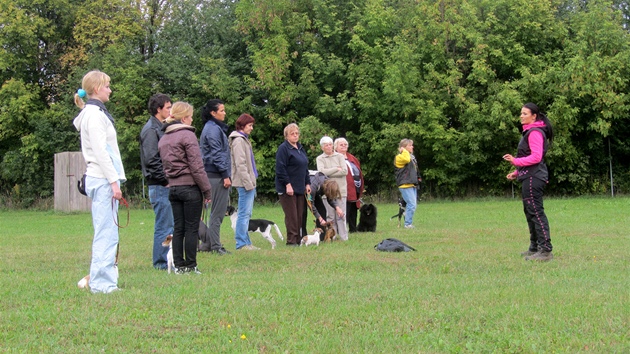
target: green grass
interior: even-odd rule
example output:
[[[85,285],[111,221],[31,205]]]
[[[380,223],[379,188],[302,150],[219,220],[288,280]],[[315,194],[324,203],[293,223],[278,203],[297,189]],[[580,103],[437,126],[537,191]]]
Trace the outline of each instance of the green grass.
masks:
[[[130,227],[121,230],[120,285],[125,291],[108,295],[94,295],[76,288],[76,282],[88,272],[92,236],[91,215],[47,212],[0,211],[2,230],[0,253],[0,352],[129,353],[148,352],[391,353],[497,352],[502,353],[626,353],[630,352],[630,240],[628,228],[629,199],[578,199],[549,199],[544,203],[550,220],[555,259],[547,263],[526,262],[519,256],[528,246],[527,228],[520,200],[496,200],[419,203],[414,230],[396,229],[396,221],[388,218],[398,210],[396,204],[379,205],[378,233],[351,234],[350,241],[305,248],[286,248],[281,241],[275,251],[257,234],[251,235],[254,244],[264,249],[256,252],[241,251],[222,257],[204,253],[197,256],[202,275],[169,276],[151,268],[153,211],[132,209]],[[395,254],[375,252],[372,247],[386,237],[397,237],[419,251]],[[280,206],[255,207],[254,216],[269,218],[284,224]],[[223,223],[222,238],[228,250],[234,251],[233,233],[227,221]]]

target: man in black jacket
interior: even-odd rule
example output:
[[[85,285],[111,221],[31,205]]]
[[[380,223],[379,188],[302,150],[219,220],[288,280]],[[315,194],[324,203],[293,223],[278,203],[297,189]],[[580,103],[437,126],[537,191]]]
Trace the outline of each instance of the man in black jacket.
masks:
[[[173,227],[174,223],[171,205],[169,199],[169,193],[168,182],[164,172],[158,149],[158,143],[163,134],[162,127],[165,120],[169,117],[172,104],[170,97],[159,93],[151,97],[148,104],[148,109],[151,115],[140,134],[140,156],[143,176],[148,184],[149,196],[155,215],[153,254],[153,267],[163,270],[167,268],[167,259],[168,247],[163,247],[162,243],[168,235],[173,233]]]

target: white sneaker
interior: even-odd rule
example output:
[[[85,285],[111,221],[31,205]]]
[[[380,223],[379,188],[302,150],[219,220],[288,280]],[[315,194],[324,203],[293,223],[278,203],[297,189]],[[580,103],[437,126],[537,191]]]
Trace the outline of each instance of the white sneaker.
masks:
[[[415,228],[414,225],[410,224],[411,225],[406,225],[403,227],[407,229],[411,229]]]
[[[251,245],[247,245],[240,248],[240,250],[249,250],[251,251],[260,250],[260,248],[254,246],[250,244]]]

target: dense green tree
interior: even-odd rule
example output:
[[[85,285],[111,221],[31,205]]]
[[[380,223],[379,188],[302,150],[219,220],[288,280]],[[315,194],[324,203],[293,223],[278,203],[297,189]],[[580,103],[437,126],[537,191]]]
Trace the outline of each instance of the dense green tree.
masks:
[[[55,152],[79,149],[79,138],[70,121],[78,112],[71,99],[86,71],[97,68],[111,75],[113,93],[108,107],[116,119],[121,149],[129,180],[124,193],[135,196],[141,192],[137,136],[148,115],[146,104],[151,95],[160,91],[196,106],[195,127],[202,128],[198,113],[209,98],[222,98],[226,103],[229,125],[244,111],[257,118],[252,138],[260,173],[259,194],[272,196],[276,147],[283,141],[283,127],[294,121],[301,125],[302,138],[312,162],[320,152],[318,142],[321,135],[348,137],[351,152],[361,159],[370,194],[394,190],[392,162],[399,139],[413,138],[429,194],[436,196],[503,194],[511,188],[504,176],[511,167],[500,158],[505,152],[513,152],[520,136],[519,109],[524,102],[536,102],[553,121],[557,137],[547,157],[552,177],[549,191],[564,194],[600,193],[608,190],[609,167],[612,162],[618,190],[630,191],[629,101],[630,41],[628,30],[628,2],[624,0],[360,0],[351,2],[338,0],[107,0],[85,1],[77,0],[0,1],[0,192],[26,204],[52,194],[52,160]]]

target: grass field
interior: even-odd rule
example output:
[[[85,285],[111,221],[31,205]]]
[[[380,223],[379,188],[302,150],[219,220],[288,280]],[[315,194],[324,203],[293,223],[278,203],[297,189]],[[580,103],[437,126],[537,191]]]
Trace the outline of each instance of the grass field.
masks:
[[[201,275],[169,275],[151,268],[153,214],[151,210],[131,210],[131,225],[121,231],[119,293],[95,295],[77,288],[75,283],[88,272],[92,234],[90,213],[64,214],[52,212],[0,211],[1,238],[0,247],[0,352],[56,353],[166,353],[221,352],[244,353],[488,353],[630,353],[630,236],[628,220],[630,198],[547,199],[545,205],[550,222],[555,259],[547,263],[525,262],[519,255],[528,245],[527,227],[519,200],[491,200],[419,203],[414,230],[397,229],[389,217],[397,211],[396,204],[379,205],[378,232],[351,234],[347,243],[322,244],[318,247],[287,248],[281,241],[274,251],[257,233],[251,239],[262,251],[234,251],[233,234],[226,219],[221,236],[231,256],[197,255]],[[373,246],[387,237],[396,237],[417,248],[417,252],[392,254],[374,251]],[[253,215],[278,221],[284,233],[282,212],[279,206],[256,207]]]

